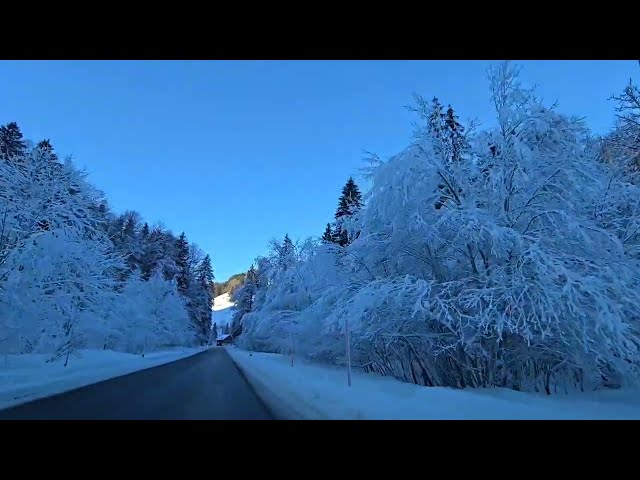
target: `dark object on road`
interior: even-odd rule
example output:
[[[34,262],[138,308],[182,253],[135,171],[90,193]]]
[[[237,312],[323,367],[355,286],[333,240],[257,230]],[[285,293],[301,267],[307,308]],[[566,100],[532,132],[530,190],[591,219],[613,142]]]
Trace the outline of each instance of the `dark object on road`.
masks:
[[[274,418],[252,389],[225,350],[214,348],[184,359],[112,379],[0,411],[0,420],[13,419],[100,419],[105,420],[148,419],[202,420],[211,419],[266,420]]]

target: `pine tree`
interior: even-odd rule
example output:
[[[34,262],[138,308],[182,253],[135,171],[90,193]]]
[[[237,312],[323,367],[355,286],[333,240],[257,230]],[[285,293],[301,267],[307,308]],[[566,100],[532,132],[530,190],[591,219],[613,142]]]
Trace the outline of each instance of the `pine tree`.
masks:
[[[451,106],[449,104],[445,118],[445,123],[448,137],[449,157],[450,161],[454,162],[461,161],[462,155],[468,147],[468,143],[464,134],[464,127],[459,123],[458,118]]]
[[[351,176],[343,188],[336,213],[334,218],[338,219],[342,217],[351,215],[355,209],[362,207],[362,197],[358,187]]]
[[[277,259],[280,269],[283,271],[287,270],[295,261],[295,247],[293,243],[287,233],[285,236],[282,243],[275,241],[273,245],[275,250],[277,254]]]
[[[49,139],[44,139],[38,143],[36,148],[40,150],[49,154],[52,161],[57,161],[58,159],[57,155],[55,154],[52,146]]]
[[[142,254],[140,264],[141,278],[144,280],[149,280],[152,274],[158,266],[159,260],[163,254],[163,233],[160,228],[155,228],[146,235],[144,235],[146,226],[148,232],[148,226],[145,222],[145,226],[142,230],[143,234],[142,243]],[[165,274],[165,280],[168,280],[167,276]]]
[[[12,157],[24,154],[26,150],[26,144],[23,140],[23,136],[16,122],[12,122],[0,127],[0,154],[6,158],[12,158]]]
[[[438,98],[434,97],[432,100],[432,102],[429,114],[427,121],[428,128],[434,138],[442,139],[442,134],[445,129],[445,115],[443,112],[443,107]]]
[[[446,165],[461,161],[464,153],[469,147],[465,134],[465,130],[451,106],[448,106],[446,113],[443,113],[443,106],[437,98],[434,98],[425,116],[427,127],[427,132],[431,140],[434,150],[442,159]],[[441,193],[440,199],[435,203],[434,208],[439,209],[451,198],[456,198],[461,191],[461,187],[453,187],[452,182],[443,182],[438,185],[438,189]],[[441,173],[446,177],[446,171]],[[456,191],[450,191],[452,187]]]
[[[201,284],[206,285],[207,289],[211,290],[210,286],[214,280],[214,275],[210,256],[207,254],[203,259],[199,265],[197,269],[198,280]]]
[[[294,246],[292,241],[288,235],[289,234],[285,234],[285,235],[282,248],[283,254],[285,256],[291,255],[294,251]]]
[[[336,226],[332,236],[332,241],[342,246],[347,246],[350,242],[349,235],[343,224],[345,217],[349,217],[355,213],[358,209],[362,207],[362,196],[357,185],[351,176],[342,190],[335,216],[336,222]]]
[[[244,283],[234,291],[231,297],[237,306],[235,307],[239,317],[251,311],[253,307],[253,301],[257,286],[257,272],[253,264],[247,272]]]
[[[141,230],[141,236],[142,240],[146,240],[149,235],[150,231],[149,227],[147,222],[145,222]]]
[[[327,223],[327,225],[324,233],[322,237],[322,241],[325,243],[332,243],[333,241],[333,231],[330,223]]]
[[[182,294],[186,294],[189,284],[189,274],[188,270],[189,252],[189,245],[184,232],[183,231],[176,241],[175,246],[175,264],[177,268],[176,280],[178,289]]]
[[[209,334],[211,327],[211,311],[213,304],[213,297],[211,287],[213,283],[214,279],[213,269],[211,263],[210,255],[206,255],[196,268],[197,286],[197,292],[194,294],[196,322],[205,336]]]

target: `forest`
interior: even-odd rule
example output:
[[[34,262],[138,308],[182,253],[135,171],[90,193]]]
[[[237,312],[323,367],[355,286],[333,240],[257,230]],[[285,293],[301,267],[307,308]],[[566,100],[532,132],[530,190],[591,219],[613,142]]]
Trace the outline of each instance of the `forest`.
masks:
[[[386,160],[370,154],[362,171],[363,193],[352,178],[345,185],[333,220],[327,224],[323,234],[303,240],[272,240],[268,254],[257,257],[242,286],[232,293],[237,305],[233,330],[242,329],[239,344],[249,350],[294,354],[316,362],[344,366],[348,350],[354,367],[421,385],[459,388],[496,386],[550,394],[618,387],[637,381],[640,363],[640,193],[638,189],[638,163],[640,159],[640,91],[631,82],[610,99],[616,106],[615,127],[605,135],[594,135],[582,119],[560,113],[556,105],[546,105],[521,81],[518,66],[508,62],[496,64],[488,73],[488,92],[496,125],[483,127],[460,121],[453,107],[416,95],[412,110],[415,116],[414,134],[404,149]]]
[[[189,242],[184,232],[177,236],[161,225],[148,225],[136,211],[112,212],[104,195],[88,181],[86,173],[76,167],[70,157],[61,161],[49,140],[44,139],[35,144],[24,139],[18,123],[12,122],[0,127],[0,353],[11,354],[45,353],[51,361],[64,357],[66,362],[74,351],[84,348],[140,353],[178,346],[197,346],[209,341],[214,276],[210,258],[196,245]]]

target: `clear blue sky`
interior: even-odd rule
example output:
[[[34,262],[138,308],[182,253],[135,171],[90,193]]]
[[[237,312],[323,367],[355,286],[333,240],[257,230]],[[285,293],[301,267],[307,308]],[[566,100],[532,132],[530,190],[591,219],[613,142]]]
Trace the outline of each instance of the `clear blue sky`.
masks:
[[[332,219],[340,189],[350,174],[357,177],[364,149],[388,157],[408,144],[412,117],[406,110],[413,92],[452,104],[462,118],[475,117],[485,122],[490,121],[486,69],[491,62],[475,61],[1,61],[0,66],[0,124],[17,121],[28,139],[50,138],[59,155],[72,154],[80,166],[86,167],[94,184],[106,192],[114,210],[136,209],[151,223],[161,221],[174,232],[186,231],[188,238],[212,255],[218,281],[249,267],[255,256],[264,252],[268,239],[288,232],[293,239],[322,234],[326,222]],[[524,81],[539,84],[539,93],[548,101],[558,100],[561,111],[586,117],[594,131],[606,131],[613,122],[613,106],[607,97],[620,91],[631,77],[638,81],[640,69],[637,61],[522,61]]]

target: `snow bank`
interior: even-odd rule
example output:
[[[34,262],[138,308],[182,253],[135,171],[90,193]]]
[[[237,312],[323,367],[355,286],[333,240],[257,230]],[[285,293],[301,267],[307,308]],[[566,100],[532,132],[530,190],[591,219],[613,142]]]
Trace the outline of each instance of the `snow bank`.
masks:
[[[589,394],[548,396],[541,394],[523,393],[505,389],[459,390],[440,387],[429,388],[401,382],[389,377],[353,372],[351,389],[346,386],[346,370],[296,361],[293,368],[290,364],[290,357],[229,348],[228,352],[262,399],[271,409],[277,418],[288,419],[573,419],[640,419],[640,390],[603,391]]]
[[[178,360],[201,352],[205,348],[178,348],[173,350],[149,353],[144,356],[105,350],[82,350],[70,358],[67,367],[64,367],[64,359],[51,363],[44,363],[52,356],[35,354],[23,355],[0,355],[0,408],[5,408],[22,403],[49,396],[130,373]]]

